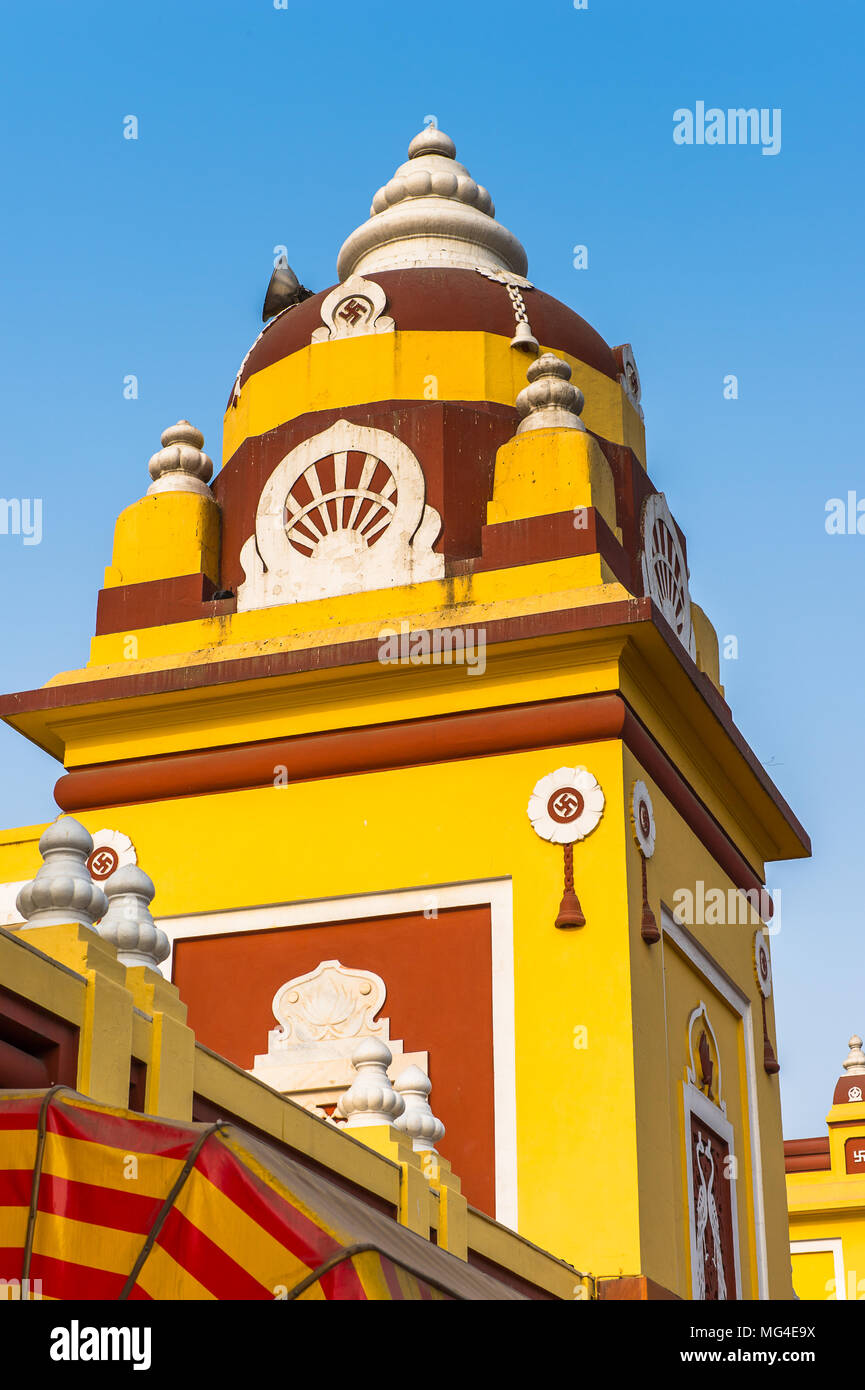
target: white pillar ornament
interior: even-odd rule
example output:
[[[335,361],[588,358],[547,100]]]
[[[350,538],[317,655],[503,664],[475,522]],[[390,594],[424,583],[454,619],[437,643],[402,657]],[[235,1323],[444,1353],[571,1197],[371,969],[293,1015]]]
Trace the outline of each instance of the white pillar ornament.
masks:
[[[105,912],[108,904],[104,893],[93,881],[86,866],[87,859],[93,849],[93,841],[87,829],[72,817],[64,816],[46,828],[39,840],[39,849],[44,861],[34,879],[21,888],[16,899],[17,910],[26,921],[22,930],[44,925],[79,923],[91,928]]]
[[[351,1129],[393,1124],[405,1109],[405,1101],[394,1089],[386,1071],[392,1060],[391,1051],[383,1041],[371,1037],[363,1041],[353,1054],[352,1059],[357,1075],[352,1085],[337,1104],[337,1114],[347,1120],[346,1128]]]
[[[563,767],[541,778],[536,785],[528,802],[527,812],[533,828],[540,838],[564,846],[564,891],[555,925],[560,928],[578,928],[585,925],[585,919],[574,887],[573,870],[573,844],[585,838],[596,828],[603,814],[605,798],[597,779],[583,766],[574,768]]]
[[[208,484],[213,472],[212,460],[203,451],[204,435],[187,420],[181,420],[161,433],[162,448],[149,459],[148,468],[152,481],[147,490],[147,496],[168,492],[189,492],[208,497],[213,496]]]
[[[431,1084],[429,1079],[419,1067],[411,1066],[401,1073],[395,1084],[395,1089],[404,1100],[405,1108],[403,1114],[395,1121],[395,1127],[407,1133],[412,1139],[414,1152],[436,1152],[435,1145],[444,1136],[445,1126],[433,1113],[429,1103]]]
[[[780,1066],[775,1055],[768,1033],[766,1010],[766,1002],[772,993],[772,983],[771,964],[767,938],[762,930],[758,930],[754,937],[754,973],[761,999],[764,1043],[764,1069],[769,1076],[780,1072]]]
[[[843,1066],[848,1075],[865,1075],[865,1054],[862,1049],[863,1039],[855,1034],[849,1040],[848,1045],[850,1050]]]
[[[159,972],[159,964],[170,954],[170,945],[166,933],[156,926],[149,909],[150,904],[155,894],[155,887],[148,875],[135,865],[126,865],[116,870],[105,882],[105,894],[108,900],[108,911],[98,926],[99,934],[117,948],[118,958],[123,964],[131,966],[145,966]]]
[[[654,854],[656,833],[652,802],[647,786],[642,780],[637,780],[632,788],[631,807],[631,820],[634,837],[641,857],[642,897],[641,932],[642,939],[648,944],[654,944],[661,938],[655,917],[648,900],[647,875],[647,861]]]
[[[528,366],[526,375],[529,383],[516,397],[516,408],[522,419],[515,432],[520,433],[534,430],[551,428],[587,431],[580,417],[584,404],[583,392],[570,383],[571,369],[568,363],[553,353],[545,353]]]

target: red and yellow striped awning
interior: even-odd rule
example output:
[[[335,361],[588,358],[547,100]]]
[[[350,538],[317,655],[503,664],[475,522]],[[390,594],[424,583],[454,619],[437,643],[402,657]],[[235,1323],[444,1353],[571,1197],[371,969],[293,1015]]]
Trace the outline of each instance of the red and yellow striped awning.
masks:
[[[44,1299],[376,1300],[507,1299],[521,1296],[430,1244],[327,1179],[228,1123],[209,1126],[174,1122],[107,1107],[63,1089],[46,1092],[0,1092],[0,1279],[27,1279]]]

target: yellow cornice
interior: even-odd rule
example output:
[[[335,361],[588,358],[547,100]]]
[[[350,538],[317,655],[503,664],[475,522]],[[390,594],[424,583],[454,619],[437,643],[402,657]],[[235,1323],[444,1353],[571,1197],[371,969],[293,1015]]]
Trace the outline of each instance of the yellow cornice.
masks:
[[[621,621],[622,605],[611,606],[610,626],[595,612],[591,627],[492,643],[487,649],[485,675],[472,678],[463,666],[384,666],[371,662],[279,673],[173,691],[162,690],[107,699],[89,697],[65,708],[36,710],[6,719],[35,741],[64,756],[67,768],[406,720],[523,703],[619,691],[722,828],[758,872],[766,860],[803,856],[808,851],[778,802],[776,789],[733,727],[723,717],[724,707],[708,681],[690,669],[688,659],[649,621]]]
[[[46,687],[64,686],[96,679],[124,678],[146,672],[207,666],[217,661],[241,660],[278,653],[328,647],[374,639],[406,619],[414,630],[489,623],[504,619],[626,599],[630,596],[598,554],[591,554],[407,585],[170,624],[129,630],[92,638],[89,666],[55,676]],[[129,660],[129,650],[137,652],[135,660]]]

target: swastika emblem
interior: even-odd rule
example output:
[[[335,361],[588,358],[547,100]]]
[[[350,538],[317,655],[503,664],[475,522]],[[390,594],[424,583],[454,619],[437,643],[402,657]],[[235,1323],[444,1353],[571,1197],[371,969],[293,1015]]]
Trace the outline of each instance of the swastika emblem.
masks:
[[[368,314],[368,306],[361,301],[355,298],[351,298],[343,305],[338,309],[338,316],[346,321],[353,327]]]
[[[573,786],[557,789],[550,797],[547,804],[547,812],[553,820],[561,824],[570,824],[580,816],[584,807],[584,798]]]
[[[535,785],[527,807],[527,814],[534,830],[543,839],[551,843],[569,846],[583,839],[595,829],[603,814],[604,794],[595,777],[584,767],[561,767],[541,778]]]
[[[110,847],[95,848],[87,860],[87,867],[93,879],[99,881],[106,879],[114,872],[119,863],[119,857],[116,851]]]
[[[767,943],[761,931],[758,931],[754,939],[754,964],[756,981],[764,1000],[769,998],[772,992],[771,971],[771,965]]]

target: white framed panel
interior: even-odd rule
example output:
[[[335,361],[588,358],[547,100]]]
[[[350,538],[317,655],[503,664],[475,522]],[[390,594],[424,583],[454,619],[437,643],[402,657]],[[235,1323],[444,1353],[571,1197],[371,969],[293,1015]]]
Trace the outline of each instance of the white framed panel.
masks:
[[[686,929],[676,922],[670,910],[663,903],[661,907],[662,943],[665,936],[687,958],[741,1020],[745,1055],[747,1112],[751,1147],[753,1206],[758,1287],[758,1297],[762,1300],[769,1298],[768,1279],[768,1265],[759,1117],[756,1083],[757,1077],[751,1002],[746,995]]]
[[[693,1199],[694,1175],[691,1136],[691,1117],[695,1116],[727,1144],[729,1156],[735,1161],[735,1136],[733,1127],[719,1107],[714,1104],[699,1090],[686,1081],[683,1086],[689,1210],[692,1298],[698,1299],[697,1283],[698,1257]],[[737,1299],[741,1300],[743,1296],[739,1251],[738,1215],[736,1180],[730,1182],[730,1194],[735,1275]]]
[[[516,1120],[513,913],[513,891],[511,878],[432,884],[371,893],[277,903],[175,916],[161,916],[156,919],[169,938],[171,953],[163,968],[170,979],[176,940],[277,928],[322,925],[361,918],[372,918],[422,912],[433,902],[439,911],[454,907],[489,906],[491,930],[496,1220],[516,1231],[518,1218]]]

